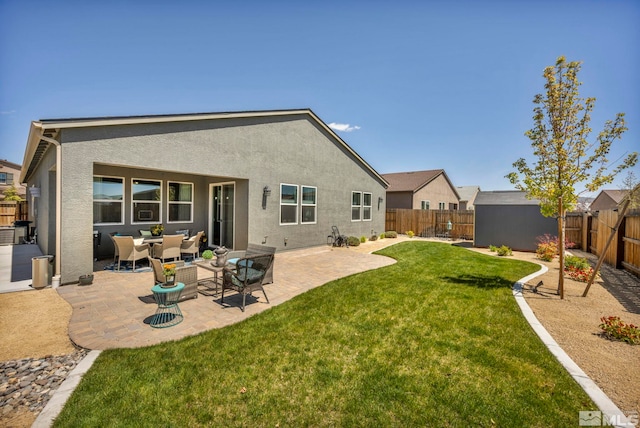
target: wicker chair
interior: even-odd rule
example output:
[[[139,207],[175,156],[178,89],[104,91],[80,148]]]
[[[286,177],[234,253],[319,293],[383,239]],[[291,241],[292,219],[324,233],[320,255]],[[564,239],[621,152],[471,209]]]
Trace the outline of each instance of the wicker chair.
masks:
[[[273,247],[249,243],[246,250],[240,250],[232,251],[228,253],[227,258],[228,263],[235,264],[238,260],[242,258],[265,254],[269,254],[274,255],[277,248]],[[262,284],[268,284],[273,283],[273,273],[275,261],[275,256],[271,263],[263,279]]]
[[[135,271],[135,263],[137,260],[144,259],[149,257],[149,245],[145,244],[135,245],[134,240],[132,236],[113,236],[112,238],[116,247],[116,252],[118,260],[117,263],[117,268],[118,272],[122,261],[133,261],[133,271]]]
[[[233,267],[229,266],[224,269],[221,303],[223,305],[224,293],[225,290],[233,290],[242,295],[242,310],[244,313],[246,300],[246,295],[258,290],[262,291],[268,303],[270,303],[262,284],[265,274],[272,265],[274,254],[260,254],[262,255],[253,256],[240,259]]]
[[[179,301],[198,297],[198,293],[197,288],[198,284],[197,277],[197,266],[185,266],[183,261],[170,262],[176,265],[175,281],[183,283],[185,286],[181,293]],[[165,279],[163,272],[163,264],[157,259],[149,258],[149,264],[153,267],[154,275],[154,284],[164,283]]]
[[[167,235],[163,236],[162,243],[156,244],[153,247],[153,257],[161,259],[164,264],[165,259],[174,259],[181,260],[181,245],[184,239],[184,235],[180,234],[178,235]]]
[[[200,231],[194,236],[185,241],[182,242],[180,252],[181,250],[181,254],[190,254],[194,257],[199,257],[200,251],[200,242],[201,238],[205,231]]]

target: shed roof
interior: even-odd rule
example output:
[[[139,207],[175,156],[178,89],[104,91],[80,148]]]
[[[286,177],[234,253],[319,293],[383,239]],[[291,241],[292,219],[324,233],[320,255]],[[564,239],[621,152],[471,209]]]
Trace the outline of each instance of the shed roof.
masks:
[[[536,199],[526,199],[526,192],[514,190],[507,190],[505,191],[480,191],[476,197],[474,204],[475,206],[484,205],[539,205],[540,201]]]

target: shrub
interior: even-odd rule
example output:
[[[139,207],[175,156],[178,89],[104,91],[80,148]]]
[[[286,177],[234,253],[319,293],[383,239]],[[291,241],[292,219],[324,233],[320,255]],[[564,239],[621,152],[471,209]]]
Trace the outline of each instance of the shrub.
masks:
[[[368,239],[371,241],[376,241],[378,238],[379,237],[375,234],[373,235]]]
[[[360,237],[360,241],[361,243],[365,243],[367,240],[367,239],[364,235]]]
[[[413,238],[414,236],[414,232],[410,230],[408,231],[405,232],[405,233],[409,238]]]
[[[497,252],[498,256],[510,256],[512,255],[512,251],[508,246],[502,245],[501,247],[497,248]]]
[[[347,239],[347,244],[350,246],[359,246],[360,244],[360,239],[357,237],[353,236],[349,236]]]
[[[388,238],[397,238],[397,232],[393,231],[386,231],[385,233],[385,237]]]
[[[545,261],[552,261],[554,257],[558,254],[558,246],[557,237],[552,236],[546,233],[545,235],[537,237],[538,245],[536,251],[537,257]]]
[[[380,234],[380,239],[385,239],[385,237],[386,237],[384,232]]]
[[[593,273],[593,269],[585,258],[583,258],[571,255],[567,255],[564,260],[564,272],[571,278],[578,281],[583,282],[587,282]]]
[[[494,252],[496,252],[498,249],[499,248],[493,245],[489,245],[489,251]]]
[[[599,326],[602,330],[602,335],[611,340],[616,340],[625,342],[631,344],[640,344],[640,327],[630,324],[626,324],[617,316],[601,317],[602,322]]]

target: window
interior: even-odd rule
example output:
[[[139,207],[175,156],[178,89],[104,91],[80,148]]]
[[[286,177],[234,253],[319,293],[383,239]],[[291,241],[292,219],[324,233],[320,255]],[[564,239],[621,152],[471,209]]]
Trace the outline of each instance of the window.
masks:
[[[298,185],[282,184],[280,186],[280,224],[297,224],[298,195]]]
[[[445,210],[446,208],[446,203],[444,202],[439,202],[439,210]]]
[[[302,213],[301,223],[316,223],[317,199],[317,188],[309,186],[301,186],[302,197],[301,204],[301,215]]]
[[[458,204],[454,203],[452,204],[451,205],[452,209],[454,210],[458,210]]]
[[[362,192],[352,192],[351,213],[351,217],[352,221],[360,221],[361,219]]]
[[[193,183],[168,182],[168,222],[193,222]]]
[[[123,215],[124,211],[123,207],[124,201],[124,178],[95,176],[93,178],[93,220],[94,224],[123,224],[124,220]]]
[[[0,184],[8,184],[7,181],[7,173],[0,173]]]
[[[427,201],[421,201],[421,209],[424,210],[429,210],[430,208],[430,201],[426,200]]]
[[[371,221],[372,219],[372,194],[370,193],[363,193],[363,220],[366,221]]]
[[[152,180],[132,179],[132,223],[161,223],[162,183],[159,181]]]

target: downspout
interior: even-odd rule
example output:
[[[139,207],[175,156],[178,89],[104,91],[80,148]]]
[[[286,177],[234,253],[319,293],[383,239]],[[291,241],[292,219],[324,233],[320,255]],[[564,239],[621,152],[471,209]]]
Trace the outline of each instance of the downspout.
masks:
[[[56,214],[55,231],[55,254],[56,252],[54,274],[52,280],[52,288],[56,288],[60,285],[61,277],[60,273],[61,269],[61,212],[61,146],[59,142],[54,139],[41,135],[39,139],[54,145],[56,149],[56,197],[55,210]],[[42,128],[40,132],[45,132]]]

